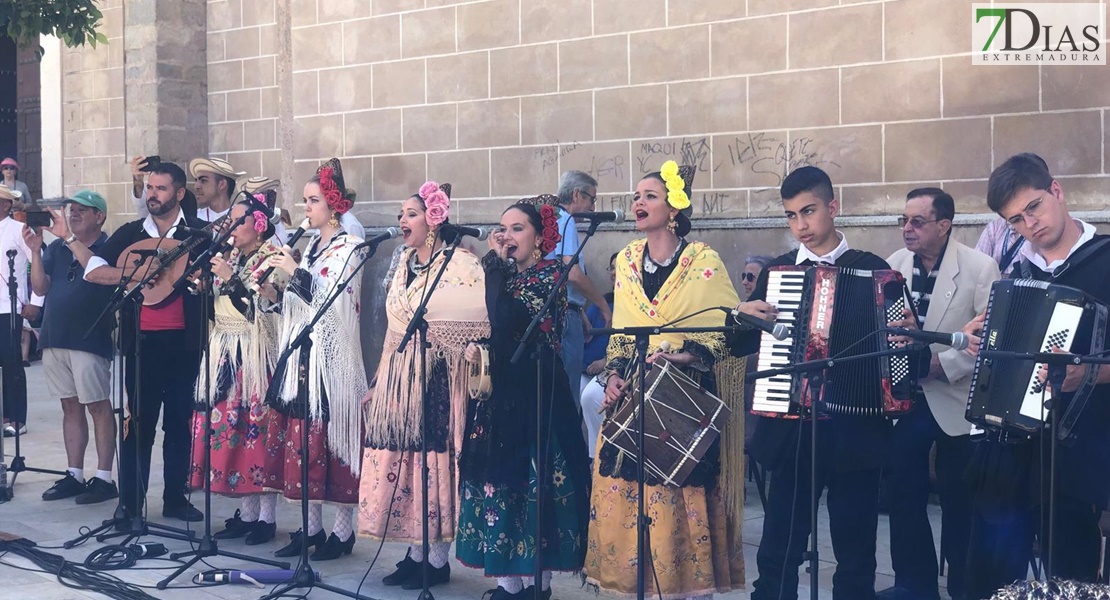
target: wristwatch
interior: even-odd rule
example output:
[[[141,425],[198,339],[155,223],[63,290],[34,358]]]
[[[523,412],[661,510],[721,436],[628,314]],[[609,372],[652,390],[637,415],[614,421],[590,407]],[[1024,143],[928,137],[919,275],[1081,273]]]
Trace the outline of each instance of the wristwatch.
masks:
[[[77,239],[75,234],[71,233],[69,236],[64,239],[64,242],[67,246],[73,243]]]

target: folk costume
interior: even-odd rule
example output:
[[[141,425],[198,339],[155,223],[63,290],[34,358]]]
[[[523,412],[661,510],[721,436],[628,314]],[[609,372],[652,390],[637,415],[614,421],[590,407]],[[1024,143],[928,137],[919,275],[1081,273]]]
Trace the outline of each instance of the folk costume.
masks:
[[[668,342],[672,352],[687,352],[697,356],[708,371],[686,366],[682,372],[730,404],[731,416],[721,435],[680,488],[669,486],[648,473],[645,480],[646,507],[651,523],[648,530],[652,574],[664,600],[712,595],[744,587],[744,570],[741,534],[743,519],[743,360],[731,358],[725,335],[716,333],[683,334],[671,333],[651,337],[648,355],[659,351],[663,342]],[[690,226],[686,213],[693,169],[671,163],[662,170],[663,179],[681,177],[681,182],[668,183],[668,189],[686,190],[684,203],[668,194],[667,204],[680,210],[672,226],[680,242],[672,258],[659,265],[648,256],[646,239],[636,240],[623,249],[615,259],[614,327],[658,326],[712,307],[738,305],[738,295],[718,254],[704,243],[684,240]],[[591,501],[588,549],[585,566],[587,582],[608,593],[634,595],[637,588],[637,460],[601,438],[598,442]],[[635,358],[634,337],[613,334],[606,354],[610,373],[623,372]],[[683,320],[683,327],[722,326],[721,313],[712,311]],[[644,583],[653,596],[656,584],[650,580]]]
[[[429,287],[448,258],[442,247],[433,251],[427,264],[418,264],[417,249],[405,247],[388,285],[386,298],[387,330],[375,382],[366,402],[366,436],[359,498],[359,534],[373,538],[410,543],[410,552],[386,584],[403,585],[410,576],[420,576],[419,562],[423,561],[422,522],[429,520],[430,565],[437,569],[447,569],[449,546],[456,536],[458,498],[457,457],[462,440],[468,394],[468,368],[464,353],[469,342],[489,337],[489,324],[485,306],[484,273],[477,257],[461,248],[455,250],[434,293]],[[446,221],[450,186],[427,182],[415,196],[426,206],[425,218],[430,227],[430,247],[434,247],[439,226]],[[432,293],[427,308],[427,373],[422,372],[419,339],[414,337],[401,354],[398,346],[417,308],[428,293]],[[426,447],[429,461],[429,514],[423,514],[422,451]],[[429,434],[422,433],[424,410],[428,410]]]
[[[282,416],[265,405],[264,400],[277,357],[279,315],[273,302],[248,290],[247,285],[254,279],[256,271],[264,270],[270,257],[280,253],[279,248],[266,239],[274,233],[261,209],[249,216],[263,240],[257,249],[247,252],[234,248],[229,254],[227,261],[234,274],[228,282],[214,276],[214,320],[195,388],[197,406],[211,405],[211,411],[200,410],[193,417],[193,455],[190,484],[196,490],[205,485],[205,428],[211,428],[211,454],[207,477],[213,493],[242,498],[242,506],[228,522],[226,529],[216,534],[217,540],[248,536],[248,542],[272,539],[274,530],[276,495],[265,490],[264,466],[266,462],[268,440],[284,427]]]
[[[499,594],[518,594],[534,575],[536,555],[536,410],[550,416],[545,444],[541,553],[545,590],[552,571],[580,571],[584,557],[588,502],[588,456],[581,428],[581,422],[559,354],[561,330],[550,316],[541,322],[534,346],[539,356],[514,365],[510,361],[527,326],[551,293],[560,268],[560,261],[540,260],[523,271],[491,252],[482,258],[486,284],[486,304],[492,332],[490,338],[492,393],[488,400],[469,400],[460,464],[461,500],[455,556],[465,565],[483,570],[486,576],[498,577]],[[521,211],[540,214],[543,253],[549,252],[558,238],[553,196],[541,196]],[[566,294],[560,294],[550,314],[561,315],[566,311]],[[537,382],[537,360],[542,381]],[[537,399],[537,385],[543,386]]]
[[[311,505],[307,544],[323,545],[321,501],[338,505],[336,523],[327,545],[341,544],[346,554],[353,545],[353,517],[358,498],[358,479],[361,457],[361,401],[368,389],[362,358],[359,321],[361,278],[354,277],[313,329],[311,350],[297,349],[280,379],[276,376],[270,395],[288,419],[286,428],[270,446],[271,455],[266,465],[267,488],[280,490],[287,499],[299,500],[302,494],[300,457],[305,413],[307,407],[309,434],[309,479],[307,492]],[[340,227],[326,243],[318,234],[309,244],[283,295],[280,348],[287,348],[341,282],[347,279],[362,257],[354,251],[362,239],[351,236]],[[318,170],[319,184],[330,208],[340,214],[352,206],[344,189],[339,161],[334,158]],[[295,533],[292,547],[301,542]]]

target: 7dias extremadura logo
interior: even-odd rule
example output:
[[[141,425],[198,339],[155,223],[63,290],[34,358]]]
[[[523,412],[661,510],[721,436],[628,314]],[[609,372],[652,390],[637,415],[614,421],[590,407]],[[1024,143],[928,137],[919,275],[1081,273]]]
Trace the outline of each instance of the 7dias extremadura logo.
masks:
[[[973,3],[972,62],[977,65],[1041,64],[1048,65],[1106,65],[1105,31],[1105,4],[1101,2],[1078,3]]]

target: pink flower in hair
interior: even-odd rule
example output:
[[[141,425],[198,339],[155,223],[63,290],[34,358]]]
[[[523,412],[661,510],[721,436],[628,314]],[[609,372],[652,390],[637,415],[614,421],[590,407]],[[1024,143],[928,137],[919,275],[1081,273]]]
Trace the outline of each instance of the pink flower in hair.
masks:
[[[426,209],[425,218],[430,227],[435,228],[444,222],[448,218],[450,201],[447,195],[437,187],[434,192],[428,195],[424,200]]]
[[[439,190],[439,184],[434,181],[428,181],[421,185],[418,193],[421,199],[425,200],[425,203],[431,195]]]
[[[256,211],[252,213],[254,221],[253,226],[254,231],[261,234],[266,231],[268,223],[266,215],[260,211]]]

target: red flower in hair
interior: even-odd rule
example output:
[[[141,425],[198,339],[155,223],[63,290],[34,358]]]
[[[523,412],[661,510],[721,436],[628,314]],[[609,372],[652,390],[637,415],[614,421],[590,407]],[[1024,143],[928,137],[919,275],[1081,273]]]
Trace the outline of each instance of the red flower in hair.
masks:
[[[324,167],[319,171],[320,186],[326,202],[331,209],[343,214],[350,210],[353,204],[349,199],[345,198],[332,177],[334,170],[330,167]]]
[[[554,251],[557,245],[561,240],[561,236],[558,230],[558,221],[555,209],[549,205],[544,205],[540,208],[540,212],[543,228],[540,234],[542,240],[540,248],[545,255]]]

